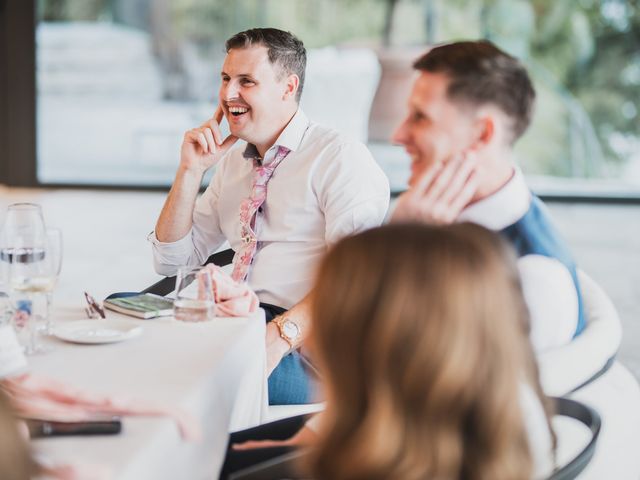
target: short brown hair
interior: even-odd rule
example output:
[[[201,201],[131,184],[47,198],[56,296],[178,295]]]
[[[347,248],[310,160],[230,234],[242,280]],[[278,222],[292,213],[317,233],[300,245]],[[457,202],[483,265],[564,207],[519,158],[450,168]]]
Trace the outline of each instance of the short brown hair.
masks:
[[[512,134],[511,143],[513,143],[525,132],[531,121],[535,96],[535,91],[526,70],[517,59],[507,54],[487,40],[456,42],[435,47],[418,59],[414,64],[415,69],[432,73],[445,73],[450,79],[447,94],[450,99],[465,102],[475,106],[490,104],[497,106],[512,120]]]
[[[299,84],[295,100],[299,102],[303,87],[305,78],[306,60],[306,50],[302,41],[289,32],[273,28],[254,28],[236,34],[227,40],[225,46],[227,54],[231,49],[238,48],[245,48],[256,45],[262,45],[268,48],[268,57],[271,64],[277,64],[284,75],[295,74],[299,77]]]

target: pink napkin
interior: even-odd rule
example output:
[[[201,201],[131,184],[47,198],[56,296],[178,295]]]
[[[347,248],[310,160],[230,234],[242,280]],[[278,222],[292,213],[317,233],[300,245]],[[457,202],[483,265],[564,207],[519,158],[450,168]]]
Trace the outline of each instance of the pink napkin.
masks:
[[[259,301],[257,295],[244,283],[239,283],[235,281],[219,267],[209,263],[205,268],[209,271],[211,276],[214,295],[218,315],[232,317],[236,316],[243,317],[248,315],[256,311],[259,305]]]
[[[202,436],[200,427],[190,415],[179,409],[144,400],[129,398],[122,396],[108,396],[87,392],[47,377],[30,374],[24,374],[0,380],[0,386],[9,396],[18,415],[22,417],[58,421],[86,421],[101,415],[129,415],[152,416],[167,416],[173,419],[176,423],[184,440],[189,441],[199,441]]]

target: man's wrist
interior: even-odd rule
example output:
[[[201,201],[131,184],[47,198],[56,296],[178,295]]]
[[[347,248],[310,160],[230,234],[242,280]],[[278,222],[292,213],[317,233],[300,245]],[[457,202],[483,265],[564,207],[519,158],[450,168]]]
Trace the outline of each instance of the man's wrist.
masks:
[[[182,177],[184,180],[191,181],[195,181],[199,184],[207,169],[203,169],[193,166],[189,166],[181,164],[178,169],[178,177]]]

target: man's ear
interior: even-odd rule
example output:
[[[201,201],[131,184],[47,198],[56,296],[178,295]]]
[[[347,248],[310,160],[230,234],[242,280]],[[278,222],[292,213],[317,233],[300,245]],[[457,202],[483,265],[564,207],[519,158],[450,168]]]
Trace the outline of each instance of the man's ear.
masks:
[[[478,150],[485,148],[494,141],[497,133],[496,126],[496,119],[491,115],[482,115],[475,120],[473,139],[469,149]]]
[[[478,136],[478,142],[484,145],[491,143],[493,141],[496,134],[496,121],[494,117],[490,115],[486,115],[480,119],[480,122]]]
[[[282,98],[285,100],[289,98],[295,99],[299,86],[299,77],[295,74],[290,74],[287,78],[285,84],[286,88]]]

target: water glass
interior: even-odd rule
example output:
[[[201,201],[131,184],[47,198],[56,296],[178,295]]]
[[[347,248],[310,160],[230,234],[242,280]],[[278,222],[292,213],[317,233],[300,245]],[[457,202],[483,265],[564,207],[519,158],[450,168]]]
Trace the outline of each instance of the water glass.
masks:
[[[207,321],[215,318],[216,309],[213,291],[212,278],[209,269],[202,267],[183,267],[178,270],[176,278],[176,288],[174,306],[174,317],[178,320],[188,322],[198,322]]]
[[[12,322],[17,334],[23,341],[25,352],[29,354],[41,351],[41,347],[38,341],[39,324],[46,318],[46,300],[41,294],[53,288],[46,272],[46,253],[47,247],[46,232],[40,205],[27,203],[9,205],[0,238],[0,260],[2,264],[3,280],[11,297],[11,302],[13,307]]]

